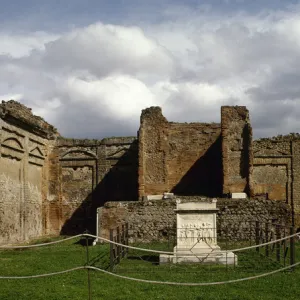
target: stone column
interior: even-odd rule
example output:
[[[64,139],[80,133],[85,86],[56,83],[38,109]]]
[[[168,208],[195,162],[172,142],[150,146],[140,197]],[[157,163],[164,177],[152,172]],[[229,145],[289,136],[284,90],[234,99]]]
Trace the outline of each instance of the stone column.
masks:
[[[223,194],[245,192],[250,194],[252,166],[253,157],[252,150],[252,130],[249,119],[249,113],[245,106],[223,106],[221,109],[221,126],[222,148],[223,178]]]
[[[141,118],[141,122],[139,132],[139,163],[138,170],[139,198],[141,199],[143,196],[151,194],[155,195],[162,194],[168,190],[166,159],[166,151],[167,143],[166,139],[168,132],[168,122],[163,115],[160,107],[151,107],[142,111]]]

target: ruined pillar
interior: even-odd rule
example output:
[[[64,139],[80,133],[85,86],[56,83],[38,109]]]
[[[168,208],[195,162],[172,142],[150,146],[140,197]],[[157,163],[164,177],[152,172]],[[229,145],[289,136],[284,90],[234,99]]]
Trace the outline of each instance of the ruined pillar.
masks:
[[[251,195],[251,177],[253,161],[252,146],[252,130],[249,118],[249,112],[245,106],[223,106],[221,109],[221,126],[222,148],[223,179],[223,194],[245,192]]]
[[[168,122],[163,115],[160,107],[150,107],[142,111],[138,136],[139,142],[139,160],[138,173],[139,195],[140,200],[145,195],[158,195],[169,190],[168,189],[166,159],[168,126]]]

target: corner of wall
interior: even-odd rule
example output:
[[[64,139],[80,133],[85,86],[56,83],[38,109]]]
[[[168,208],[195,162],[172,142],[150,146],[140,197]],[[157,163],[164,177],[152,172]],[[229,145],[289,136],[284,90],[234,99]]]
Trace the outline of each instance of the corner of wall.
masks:
[[[221,106],[221,126],[222,148],[223,179],[223,194],[226,194],[236,192],[246,192],[251,195],[251,176],[253,160],[252,147],[252,130],[249,118],[249,112],[245,106]]]

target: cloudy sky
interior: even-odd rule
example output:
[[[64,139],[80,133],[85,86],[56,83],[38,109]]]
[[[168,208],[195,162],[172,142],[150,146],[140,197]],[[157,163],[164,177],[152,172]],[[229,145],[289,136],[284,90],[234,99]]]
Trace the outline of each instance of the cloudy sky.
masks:
[[[138,128],[141,109],[151,106],[161,106],[164,114],[170,121],[190,122],[194,121],[209,122],[220,122],[220,105],[247,105],[256,138],[300,131],[300,1],[285,0],[186,0],[66,0],[62,1],[36,0],[0,0],[0,100],[14,99],[32,108],[34,113],[40,115],[57,127],[62,135],[69,137],[101,138],[107,136],[135,135]]]

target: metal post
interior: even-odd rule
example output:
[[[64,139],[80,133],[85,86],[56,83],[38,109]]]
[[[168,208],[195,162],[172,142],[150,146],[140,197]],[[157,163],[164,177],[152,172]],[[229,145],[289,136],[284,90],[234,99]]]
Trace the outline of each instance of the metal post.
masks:
[[[228,248],[228,227],[226,227],[226,243],[225,247],[226,253],[226,271],[228,271],[228,267],[227,258],[228,250],[227,252]]]
[[[276,258],[279,263],[280,261],[280,242],[277,242],[276,245]],[[281,237],[280,229],[279,225],[276,225],[276,239],[280,239]]]
[[[87,268],[88,282],[88,296],[89,298],[87,299],[91,300],[91,289],[90,274],[90,270],[91,269]],[[86,236],[86,260],[87,258],[86,266],[89,266],[89,251],[88,236]]]
[[[257,246],[260,242],[259,232],[260,233],[259,223],[257,220],[255,223],[255,243]],[[256,247],[256,251],[259,252],[260,248],[259,250],[259,247]]]
[[[295,237],[293,236],[290,239],[290,265],[293,265],[295,262]],[[290,235],[293,235],[294,234],[294,228],[292,225],[290,228]],[[291,267],[291,271],[295,270],[294,269],[294,267]]]
[[[266,243],[269,242],[269,225],[267,222],[265,225],[265,241]],[[265,247],[265,254],[267,258],[269,255],[269,246],[268,243]]]
[[[250,240],[249,246],[253,245],[252,244],[252,223],[253,222],[249,221],[249,242]]]
[[[126,239],[125,243],[128,247],[129,243],[129,238],[128,234],[129,234],[128,222],[125,224],[126,231],[125,235],[126,233]],[[128,250],[130,249],[126,248],[126,257],[128,253]]]
[[[121,247],[120,245],[117,245],[117,263],[120,263],[120,259]],[[120,243],[120,234],[119,225],[117,228],[117,243]]]
[[[113,270],[114,260],[113,254],[114,250],[113,252],[114,249],[113,248],[114,244],[112,243],[113,239],[113,229],[110,229],[110,242],[111,240],[110,245],[110,269],[111,273]]]
[[[125,226],[126,225],[122,224],[122,229],[121,236],[122,242],[120,243],[125,244]],[[121,250],[122,258],[124,258],[125,254],[125,249],[127,248],[122,247]]]
[[[167,228],[168,242],[168,251],[170,248],[170,230],[169,223]]]
[[[286,265],[286,253],[287,249],[286,242],[288,240],[284,239],[282,243],[283,243],[283,254],[284,264],[284,268]],[[283,236],[286,237],[286,229],[284,226],[284,231]]]

